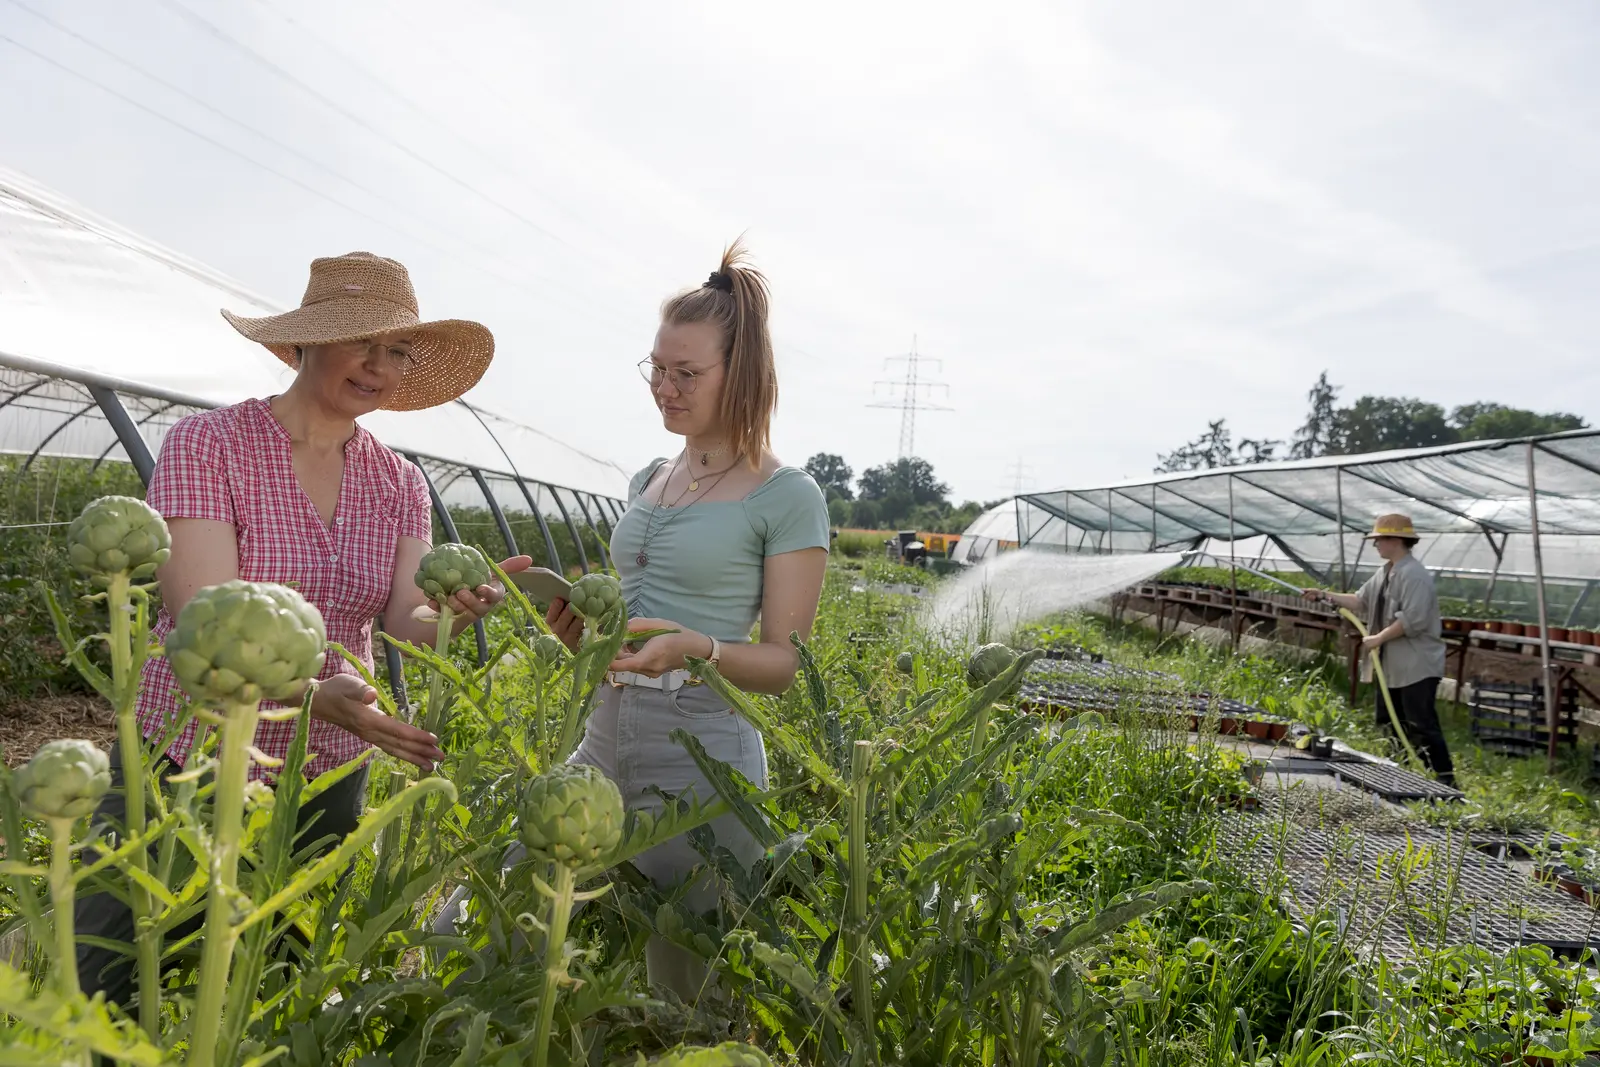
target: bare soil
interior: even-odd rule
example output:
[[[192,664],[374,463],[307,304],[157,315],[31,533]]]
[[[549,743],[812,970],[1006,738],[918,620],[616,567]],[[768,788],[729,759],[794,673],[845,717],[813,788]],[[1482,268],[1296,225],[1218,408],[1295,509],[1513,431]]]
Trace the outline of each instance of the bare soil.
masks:
[[[96,696],[70,694],[8,701],[0,706],[0,740],[6,765],[13,767],[27,761],[40,745],[48,741],[61,738],[80,738],[92,741],[104,749],[109,749],[116,732],[114,714],[110,705]]]

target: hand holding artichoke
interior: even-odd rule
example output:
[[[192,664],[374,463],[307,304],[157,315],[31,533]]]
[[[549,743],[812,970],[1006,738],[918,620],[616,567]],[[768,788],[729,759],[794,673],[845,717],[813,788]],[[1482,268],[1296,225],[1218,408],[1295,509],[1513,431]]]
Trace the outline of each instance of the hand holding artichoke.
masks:
[[[591,623],[598,623],[611,617],[622,607],[621,583],[613,576],[600,573],[590,573],[579,578],[572,586],[569,604],[574,613]]]
[[[478,549],[472,546],[458,543],[446,543],[433,548],[422,558],[414,580],[427,596],[443,608],[447,599],[464,590],[474,590],[493,581],[493,573],[486,559]]]
[[[105,496],[92,501],[71,523],[68,530],[68,556],[75,568],[102,586],[108,585],[112,577],[121,575],[135,581],[149,578],[170,556],[170,537],[166,524],[159,514],[142,500],[125,496]]]
[[[307,683],[319,675],[325,662],[326,634],[321,613],[293,590],[280,585],[235,580],[201,589],[184,606],[166,643],[166,654],[181,685],[193,698],[214,704],[255,704],[262,700],[285,701],[297,699]]]

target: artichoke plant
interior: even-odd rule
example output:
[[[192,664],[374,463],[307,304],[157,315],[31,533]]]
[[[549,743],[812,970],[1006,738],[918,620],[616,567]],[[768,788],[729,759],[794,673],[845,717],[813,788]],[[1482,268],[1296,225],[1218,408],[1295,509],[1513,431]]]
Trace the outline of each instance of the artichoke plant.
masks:
[[[29,762],[15,772],[13,780],[18,800],[25,809],[42,820],[74,819],[91,814],[112,783],[108,755],[89,740],[62,739],[48,742],[40,747]]]
[[[531,780],[524,794],[520,812],[520,836],[531,854],[570,868],[590,867],[603,862],[620,844],[624,817],[623,802],[617,786],[597,769],[586,765],[563,765]]]
[[[560,639],[551,634],[542,634],[534,642],[532,647],[536,661],[545,670],[553,669],[560,661],[565,647]]]
[[[1016,653],[1003,643],[993,642],[981,646],[969,659],[966,670],[966,677],[969,687],[976,689],[989,683],[1009,669],[1016,659]]]
[[[702,1047],[680,1047],[648,1061],[647,1067],[772,1067],[773,1062],[761,1049],[746,1043],[729,1041],[716,1046]]]
[[[912,675],[915,669],[915,660],[914,655],[910,652],[902,652],[897,657],[895,662],[896,670],[903,674]]]
[[[199,590],[183,608],[165,644],[167,657],[182,687],[196,699],[218,705],[254,705],[263,700],[284,701],[296,699],[308,682],[319,675],[325,662],[326,632],[320,612],[292,589],[279,585],[234,580]]]
[[[149,579],[170,556],[170,536],[163,518],[144,501],[128,496],[105,496],[92,501],[71,523],[68,530],[68,556],[74,567],[100,585],[109,585],[112,578],[122,576],[135,580]]]
[[[473,590],[492,581],[493,573],[488,562],[479,550],[473,546],[457,543],[447,543],[435,547],[422,558],[414,580],[429,598],[443,607],[446,599],[463,590]]]
[[[621,584],[616,577],[600,573],[590,573],[581,577],[572,585],[569,603],[575,614],[589,622],[597,622],[614,614],[622,605]]]

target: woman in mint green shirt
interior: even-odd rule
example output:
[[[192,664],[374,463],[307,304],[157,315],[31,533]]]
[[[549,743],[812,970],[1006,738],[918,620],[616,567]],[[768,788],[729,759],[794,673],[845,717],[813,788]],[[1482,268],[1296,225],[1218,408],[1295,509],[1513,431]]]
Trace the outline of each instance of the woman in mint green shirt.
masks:
[[[661,808],[655,789],[710,801],[716,792],[671,732],[682,727],[695,735],[711,756],[731,765],[760,787],[767,785],[767,763],[761,735],[708,688],[689,678],[685,656],[710,659],[729,682],[746,691],[779,695],[792,685],[799,665],[789,634],[808,639],[819,601],[830,540],[825,496],[807,471],[782,464],[770,451],[770,424],[778,393],[768,322],[769,289],[736,242],[706,283],[667,300],[653,350],[640,365],[668,430],[686,439],[680,455],[656,460],[632,479],[628,508],[613,532],[611,550],[635,630],[670,628],[680,632],[654,638],[610,664],[612,683],[586,723],[585,736],[571,761],[595,766],[616,781],[629,808]],[[705,961],[654,937],[646,948],[650,979],[691,1001],[708,987]],[[664,889],[680,884],[704,860],[682,837],[637,858],[636,866]],[[718,842],[748,866],[763,854],[760,845],[731,814],[710,824]],[[574,649],[583,624],[558,600],[546,620]],[[687,906],[704,912],[718,897],[710,875],[701,876],[684,899]],[[760,638],[750,638],[759,619]]]

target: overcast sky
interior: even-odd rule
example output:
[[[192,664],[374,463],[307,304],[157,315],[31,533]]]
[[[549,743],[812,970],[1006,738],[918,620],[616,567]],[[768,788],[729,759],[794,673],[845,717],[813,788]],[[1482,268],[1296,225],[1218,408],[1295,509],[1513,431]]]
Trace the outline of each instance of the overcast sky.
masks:
[[[775,447],[791,463],[831,450],[859,469],[895,457],[900,414],[867,407],[914,337],[953,409],[920,415],[915,446],[964,499],[1008,494],[1020,458],[1031,488],[1091,485],[1148,472],[1156,456],[1225,415],[1237,435],[1287,437],[1303,416],[1305,391],[1324,368],[1350,399],[1369,392],[1573,411],[1600,423],[1593,339],[1600,322],[1600,98],[1596,93],[1600,6],[1591,2],[1071,3],[521,3],[484,0],[0,0],[0,162],[287,305],[298,303],[311,257],[362,249],[400,258],[411,270],[427,317],[478,317],[497,334],[497,360],[472,399],[632,468],[671,448],[633,366],[648,353],[661,297],[705,278],[725,242],[742,232],[774,285],[781,388]]]

